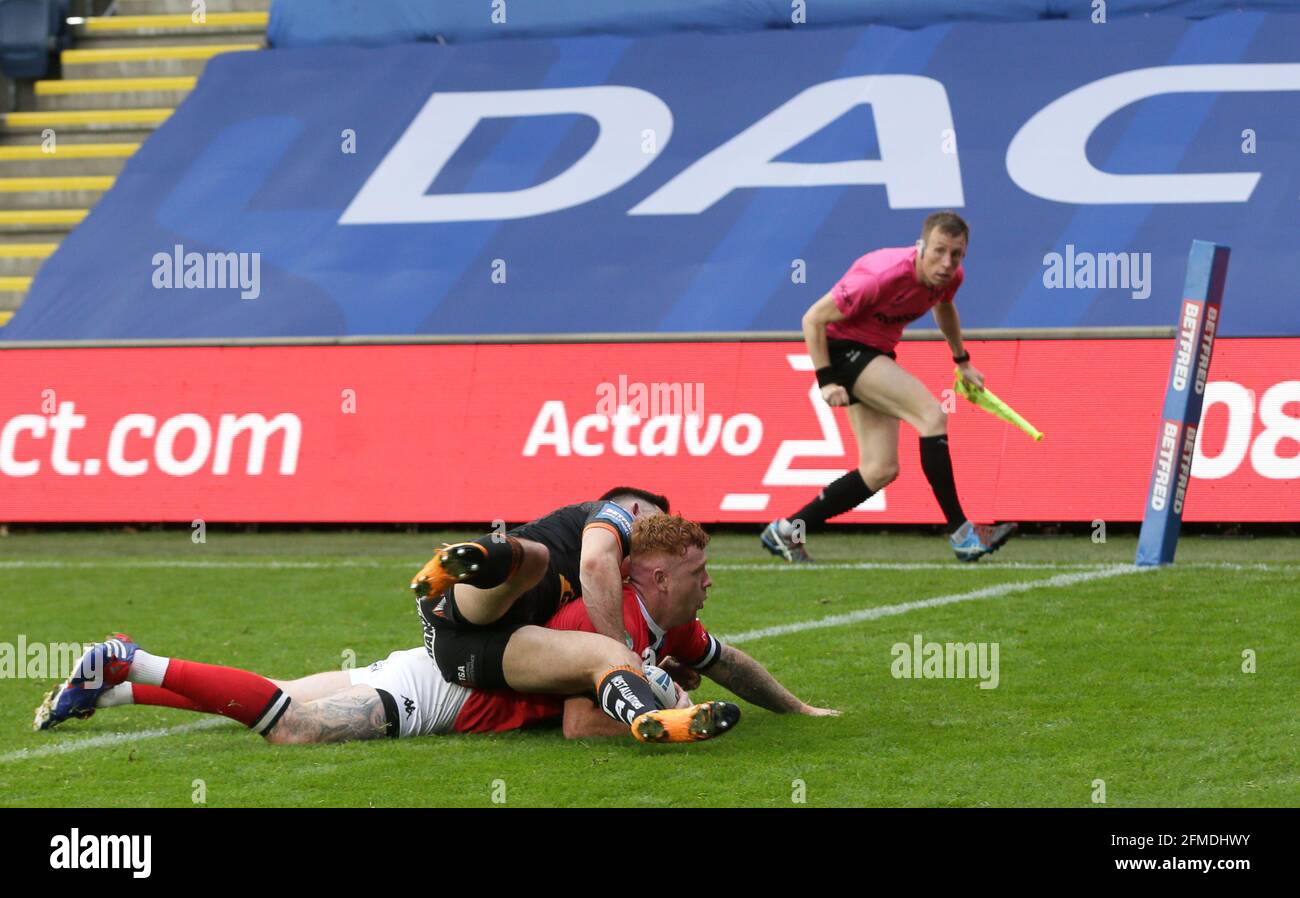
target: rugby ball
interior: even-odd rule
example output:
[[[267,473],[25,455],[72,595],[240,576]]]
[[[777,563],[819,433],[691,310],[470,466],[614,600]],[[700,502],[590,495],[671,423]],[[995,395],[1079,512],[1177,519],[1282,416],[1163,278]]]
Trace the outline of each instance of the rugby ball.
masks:
[[[644,666],[644,673],[655,695],[660,709],[670,709],[676,707],[677,701],[677,693],[676,686],[670,675],[663,668],[647,663]]]

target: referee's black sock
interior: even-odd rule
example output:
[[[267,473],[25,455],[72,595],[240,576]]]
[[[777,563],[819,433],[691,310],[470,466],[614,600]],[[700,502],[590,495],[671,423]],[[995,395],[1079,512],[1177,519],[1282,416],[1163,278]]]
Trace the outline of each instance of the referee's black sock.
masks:
[[[947,434],[931,436],[922,436],[919,441],[922,468],[947,521],[948,533],[952,534],[965,523],[966,517],[957,496]]]
[[[613,719],[629,726],[642,714],[658,709],[654,692],[642,671],[630,666],[617,666],[604,673],[597,690],[597,699],[603,711]]]
[[[854,469],[846,473],[824,488],[819,495],[788,520],[792,522],[802,519],[806,531],[823,525],[829,519],[852,509],[871,496],[874,492],[867,486],[858,469]]]

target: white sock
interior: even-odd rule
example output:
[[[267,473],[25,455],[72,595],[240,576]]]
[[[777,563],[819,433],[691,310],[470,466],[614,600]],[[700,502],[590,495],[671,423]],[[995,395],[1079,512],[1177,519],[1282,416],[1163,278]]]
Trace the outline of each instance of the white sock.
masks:
[[[149,685],[162,686],[170,658],[152,655],[141,649],[137,649],[127,679],[131,682]]]
[[[98,709],[134,704],[133,683],[126,682],[102,691],[96,701],[95,706]]]

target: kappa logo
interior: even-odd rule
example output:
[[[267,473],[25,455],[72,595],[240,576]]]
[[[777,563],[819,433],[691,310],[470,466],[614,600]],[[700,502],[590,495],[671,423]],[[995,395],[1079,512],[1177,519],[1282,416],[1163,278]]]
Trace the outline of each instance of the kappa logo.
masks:
[[[415,709],[415,704],[408,696],[402,695],[403,700],[405,715],[408,719],[411,717]]]

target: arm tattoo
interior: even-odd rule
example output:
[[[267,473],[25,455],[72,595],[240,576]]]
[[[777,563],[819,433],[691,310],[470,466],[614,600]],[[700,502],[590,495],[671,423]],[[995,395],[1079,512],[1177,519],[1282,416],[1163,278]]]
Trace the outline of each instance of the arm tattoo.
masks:
[[[368,686],[359,686],[307,703],[293,704],[273,731],[281,742],[304,743],[327,743],[378,738],[387,735],[387,717],[378,692]]]
[[[766,709],[779,713],[798,713],[804,704],[783,686],[758,662],[738,649],[724,644],[716,662],[705,670],[704,674],[741,698]]]

